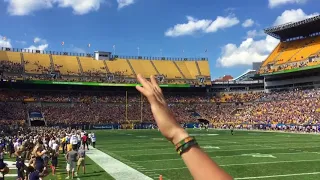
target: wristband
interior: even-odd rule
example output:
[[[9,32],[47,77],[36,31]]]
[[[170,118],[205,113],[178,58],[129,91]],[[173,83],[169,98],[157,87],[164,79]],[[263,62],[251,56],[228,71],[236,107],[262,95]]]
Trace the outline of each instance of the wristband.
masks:
[[[193,140],[195,140],[195,137],[189,137],[191,136],[187,137],[176,144],[175,145],[175,146],[177,152],[179,148],[185,144]]]
[[[177,152],[180,156],[187,151],[192,147],[198,145],[197,141],[194,139],[192,140],[187,143],[186,143],[180,147],[177,151]]]

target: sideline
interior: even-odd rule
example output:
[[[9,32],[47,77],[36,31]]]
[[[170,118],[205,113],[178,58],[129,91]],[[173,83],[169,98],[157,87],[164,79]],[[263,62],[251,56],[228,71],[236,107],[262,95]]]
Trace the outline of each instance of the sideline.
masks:
[[[149,177],[121,162],[115,159],[109,155],[101,151],[90,146],[90,150],[86,151],[86,155],[98,165],[114,178],[114,179],[119,180],[127,179],[134,180],[151,180],[153,179]]]

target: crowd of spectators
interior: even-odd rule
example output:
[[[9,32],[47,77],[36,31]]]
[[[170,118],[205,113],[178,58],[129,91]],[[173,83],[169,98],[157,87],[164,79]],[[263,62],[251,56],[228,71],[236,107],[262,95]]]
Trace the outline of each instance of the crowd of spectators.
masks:
[[[320,90],[314,89],[312,90],[301,90],[281,92],[265,93],[260,92],[254,93],[227,95],[230,99],[224,103],[222,102],[217,103],[212,101],[213,97],[205,94],[166,94],[168,105],[177,118],[179,122],[197,122],[198,118],[208,119],[212,124],[219,126],[227,124],[274,124],[278,123],[289,124],[315,124],[319,123],[320,117]],[[29,110],[37,110],[42,112],[48,124],[103,124],[124,122],[128,120],[136,120],[144,122],[153,122],[153,117],[147,100],[139,94],[131,93],[119,92],[53,92],[32,92],[0,91],[0,120],[25,120]],[[240,101],[244,103],[237,103]]]

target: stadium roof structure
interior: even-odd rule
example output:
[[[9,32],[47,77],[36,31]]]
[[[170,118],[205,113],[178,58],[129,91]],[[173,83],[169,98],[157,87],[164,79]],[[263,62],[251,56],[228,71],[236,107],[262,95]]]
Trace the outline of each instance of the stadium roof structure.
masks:
[[[275,38],[279,39],[283,41],[292,38],[304,36],[308,36],[314,33],[320,32],[320,15],[313,17],[300,21],[292,23],[293,22],[289,23],[273,27],[264,29],[264,32],[269,35]]]

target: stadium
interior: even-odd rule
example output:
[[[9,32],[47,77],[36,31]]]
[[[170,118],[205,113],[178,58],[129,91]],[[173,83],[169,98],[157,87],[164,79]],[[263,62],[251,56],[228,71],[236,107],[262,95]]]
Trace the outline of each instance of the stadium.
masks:
[[[196,138],[200,148],[222,169],[236,180],[257,179],[284,179],[297,180],[318,179],[320,172],[319,134],[320,130],[320,16],[318,15],[303,20],[266,28],[263,33],[279,40],[278,44],[262,63],[254,64],[252,69],[231,80],[212,81],[208,57],[192,58],[180,57],[122,56],[111,50],[97,51],[90,53],[81,53],[8,47],[0,47],[0,118],[1,124],[0,173],[6,179],[25,179],[37,176],[43,179],[120,180],[180,180],[196,179],[186,161],[178,155],[169,139],[162,130],[172,127],[161,128],[150,97],[138,90],[148,84],[136,76],[152,81],[154,76],[166,100],[162,108],[168,108],[175,118],[175,123],[191,136]],[[76,162],[76,173],[70,172],[70,157],[74,147],[84,150],[76,155],[86,160]],[[44,164],[40,171],[37,166],[40,161]],[[9,167],[9,172],[5,172],[5,167]],[[77,138],[74,145],[73,137]]]

